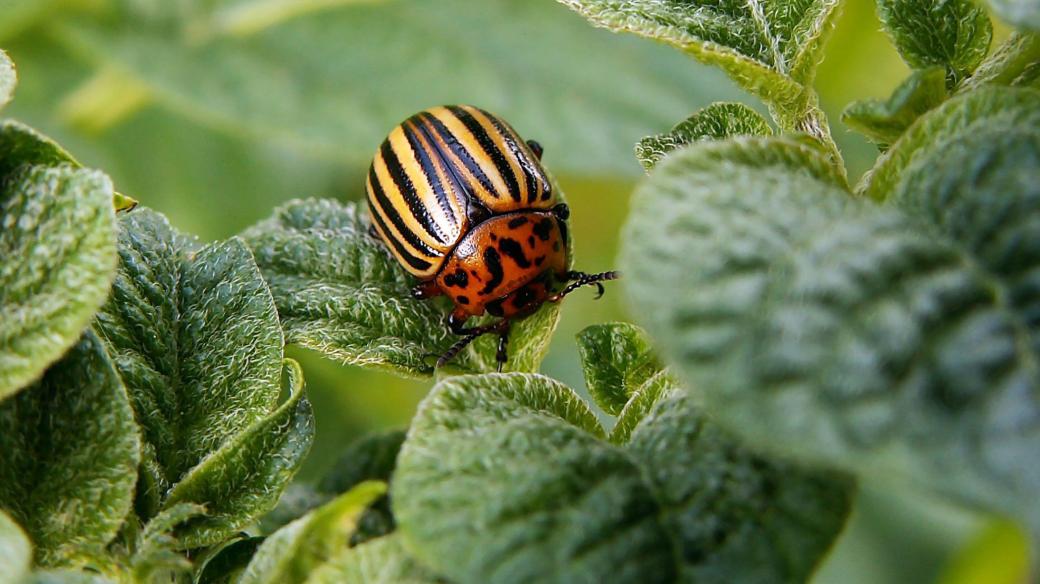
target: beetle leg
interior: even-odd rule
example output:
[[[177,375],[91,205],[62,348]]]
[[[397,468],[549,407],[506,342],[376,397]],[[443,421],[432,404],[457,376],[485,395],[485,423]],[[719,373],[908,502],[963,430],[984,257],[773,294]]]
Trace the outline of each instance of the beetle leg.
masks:
[[[527,144],[532,151],[539,160],[541,159],[544,150],[540,143],[534,140],[527,140]]]
[[[499,342],[496,354],[497,370],[498,372],[502,372],[503,367],[507,361],[508,357],[507,351],[510,329],[509,321],[506,320],[502,330],[499,334]]]
[[[611,271],[594,274],[590,274],[578,272],[567,272],[567,280],[575,280],[559,292],[548,297],[547,302],[558,302],[575,290],[584,286],[593,285],[597,286],[599,294],[598,293],[597,298],[603,295],[604,289],[600,282],[610,280],[619,279],[620,275],[617,271]]]
[[[414,298],[421,300],[432,298],[443,294],[443,291],[435,280],[429,280],[418,284],[412,288],[411,293]]]
[[[509,321],[505,319],[483,326],[469,328],[461,326],[464,319],[455,318],[455,312],[449,318],[449,326],[455,334],[463,335],[463,337],[450,347],[437,361],[437,367],[442,367],[468,345],[481,335],[493,332],[504,333],[508,336]],[[504,346],[500,336],[500,343],[499,348],[500,352],[504,352]],[[506,361],[502,359],[499,366]]]

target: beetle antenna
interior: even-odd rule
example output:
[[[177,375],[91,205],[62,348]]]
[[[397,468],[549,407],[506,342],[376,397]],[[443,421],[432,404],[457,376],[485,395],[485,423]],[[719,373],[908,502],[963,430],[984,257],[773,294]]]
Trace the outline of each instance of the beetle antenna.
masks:
[[[584,286],[595,285],[598,290],[597,299],[603,295],[605,289],[600,282],[619,279],[620,273],[616,271],[609,271],[595,274],[589,274],[578,272],[569,272],[568,277],[575,280],[561,291],[549,297],[546,301],[553,302],[557,302],[561,300],[570,293]]]

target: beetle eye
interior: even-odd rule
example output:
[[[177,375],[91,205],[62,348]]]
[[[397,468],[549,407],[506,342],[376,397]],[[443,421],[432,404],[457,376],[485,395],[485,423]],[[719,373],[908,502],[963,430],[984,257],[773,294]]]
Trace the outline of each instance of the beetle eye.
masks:
[[[561,203],[553,207],[552,210],[553,214],[560,220],[565,220],[569,218],[569,207],[565,204]]]

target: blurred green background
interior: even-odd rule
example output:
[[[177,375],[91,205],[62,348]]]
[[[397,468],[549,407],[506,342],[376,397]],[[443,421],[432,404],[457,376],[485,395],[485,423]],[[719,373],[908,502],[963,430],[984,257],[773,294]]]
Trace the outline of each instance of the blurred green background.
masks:
[[[571,204],[577,267],[590,272],[611,269],[631,190],[642,174],[631,147],[641,136],[664,131],[696,109],[716,100],[737,100],[764,108],[720,74],[654,42],[593,29],[575,14],[549,0],[0,0],[0,45],[17,63],[20,81],[13,105],[5,112],[54,136],[85,164],[108,171],[119,190],[168,215],[174,225],[207,241],[229,237],[270,214],[274,207],[296,196],[362,200],[362,176],[371,153],[392,126],[418,109],[441,103],[472,103],[496,112],[546,148],[544,163],[556,175]],[[822,583],[952,582],[1022,582],[1026,544],[1014,524],[974,515],[902,490],[880,478],[864,486],[850,526],[815,580]],[[317,417],[318,437],[300,480],[321,476],[348,441],[374,430],[405,426],[431,383],[339,365],[302,350],[289,350],[303,364]],[[873,162],[876,149],[840,124],[839,111],[853,99],[886,96],[908,71],[881,32],[869,0],[848,0],[818,76],[818,91],[854,180]],[[573,336],[587,324],[629,319],[619,287],[613,285],[604,298],[594,302],[592,292],[570,296],[542,372],[584,389]]]

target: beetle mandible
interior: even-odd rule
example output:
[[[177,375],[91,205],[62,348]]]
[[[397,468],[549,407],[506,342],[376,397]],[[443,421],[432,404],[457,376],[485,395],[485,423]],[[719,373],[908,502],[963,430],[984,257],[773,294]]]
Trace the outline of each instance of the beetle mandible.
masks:
[[[439,368],[480,335],[494,333],[500,335],[496,359],[500,371],[506,360],[511,320],[534,313],[544,302],[557,302],[579,287],[595,285],[602,296],[602,281],[618,278],[617,272],[586,273],[569,270],[568,207],[560,202],[540,161],[543,149],[536,141],[523,141],[509,123],[481,109],[464,104],[429,108],[414,115],[392,129],[375,154],[367,176],[366,189],[372,235],[382,240],[404,269],[421,280],[412,293],[419,300],[446,294],[455,305],[446,322],[452,332],[463,337],[445,352],[436,363]],[[500,319],[484,326],[466,327],[466,319],[487,313]]]

